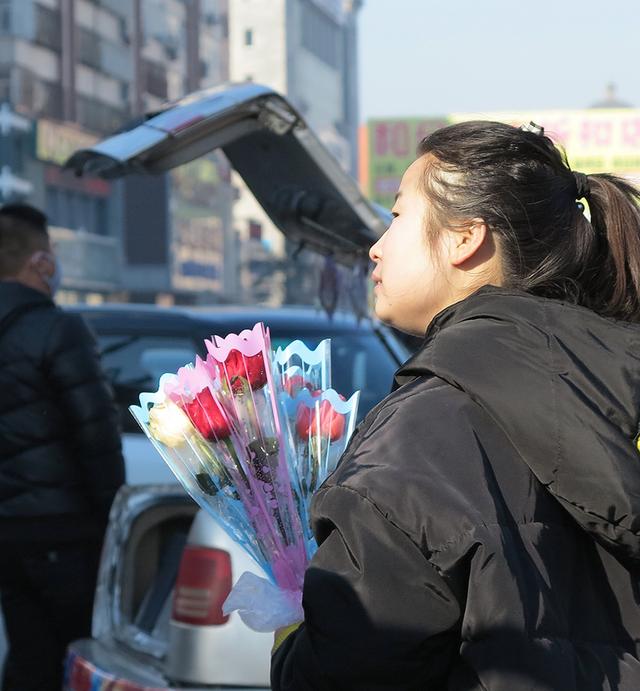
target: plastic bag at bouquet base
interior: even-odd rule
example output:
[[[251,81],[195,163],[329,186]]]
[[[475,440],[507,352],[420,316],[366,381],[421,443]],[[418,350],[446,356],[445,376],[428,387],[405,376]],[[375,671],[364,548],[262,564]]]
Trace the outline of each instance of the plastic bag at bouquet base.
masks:
[[[140,394],[140,404],[129,409],[184,488],[263,569],[272,586],[259,592],[278,603],[276,628],[292,623],[283,613],[300,601],[305,569],[316,548],[309,522],[308,511],[311,495],[335,465],[354,427],[358,393],[346,402],[335,392],[324,388],[330,381],[328,340],[312,351],[297,345],[285,348],[279,361],[271,349],[269,332],[260,322],[250,330],[205,341],[208,356],[161,378],[158,392]],[[244,612],[243,620],[252,621],[251,608],[254,602],[259,626],[268,626],[275,616],[268,602],[243,597],[238,608]],[[246,593],[245,579],[239,592]]]
[[[302,594],[300,590],[294,591],[279,588],[269,581],[250,572],[244,572],[234,586],[222,607],[223,613],[227,616],[236,610],[243,622],[251,629],[258,632],[272,632],[279,628],[285,627],[303,620],[304,616],[302,605]]]

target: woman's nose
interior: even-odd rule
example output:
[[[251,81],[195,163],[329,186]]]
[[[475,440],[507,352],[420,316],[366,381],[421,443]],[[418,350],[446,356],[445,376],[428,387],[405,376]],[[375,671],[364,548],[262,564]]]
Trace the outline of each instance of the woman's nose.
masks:
[[[377,242],[372,245],[369,251],[369,258],[374,262],[378,262],[381,258],[381,243],[382,237]]]

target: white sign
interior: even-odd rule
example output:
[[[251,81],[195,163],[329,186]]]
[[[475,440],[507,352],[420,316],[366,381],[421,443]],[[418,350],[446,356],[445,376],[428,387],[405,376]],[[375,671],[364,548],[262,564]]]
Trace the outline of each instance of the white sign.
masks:
[[[8,165],[4,165],[0,170],[0,195],[3,199],[7,199],[15,194],[19,196],[27,196],[33,191],[33,187],[32,183],[14,175]]]
[[[4,135],[8,134],[10,131],[15,130],[26,132],[30,131],[32,124],[29,119],[13,112],[8,103],[4,102],[0,107],[0,133]]]

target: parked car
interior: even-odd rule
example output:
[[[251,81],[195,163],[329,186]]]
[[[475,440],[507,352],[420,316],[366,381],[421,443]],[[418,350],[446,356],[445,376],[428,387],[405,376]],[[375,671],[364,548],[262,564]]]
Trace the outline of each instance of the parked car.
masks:
[[[67,662],[66,691],[87,691],[110,682],[127,691],[175,688],[268,688],[270,635],[250,632],[233,613],[227,621],[219,610],[232,582],[245,570],[259,571],[218,526],[175,485],[129,485],[116,497],[103,553],[95,605],[92,638],[72,643]],[[116,177],[132,173],[160,173],[218,148],[223,151],[277,227],[290,239],[348,266],[365,266],[368,249],[390,222],[389,212],[370,203],[285,98],[263,86],[246,84],[201,91],[165,108],[157,115],[88,149],[76,152],[66,164],[77,173]],[[322,338],[331,337],[334,385],[344,396],[361,389],[361,416],[387,393],[394,370],[408,355],[404,345],[388,330],[372,321],[337,316],[332,320],[310,310],[245,311],[217,309],[207,312],[105,306],[96,309],[80,308],[97,333],[103,348],[104,364],[115,385],[124,416],[128,482],[148,481],[162,464],[123,410],[142,389],[153,389],[158,375],[185,362],[187,352],[201,352],[202,337],[237,330],[261,319],[270,326],[275,345],[300,337],[311,347]]]

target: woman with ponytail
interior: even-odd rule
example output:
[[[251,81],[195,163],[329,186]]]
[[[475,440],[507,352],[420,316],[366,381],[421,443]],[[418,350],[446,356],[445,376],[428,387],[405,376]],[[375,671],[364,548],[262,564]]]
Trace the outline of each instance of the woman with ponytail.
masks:
[[[562,152],[533,124],[520,128],[493,122],[467,122],[441,129],[425,139],[401,183],[389,229],[371,249],[376,316],[395,327],[425,337],[421,348],[396,374],[394,390],[360,425],[337,469],[314,498],[312,520],[319,547],[307,573],[304,590],[305,621],[277,635],[272,662],[273,691],[359,691],[637,691],[640,687],[640,329],[640,193],[629,183],[612,175],[572,172]]]

